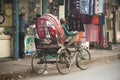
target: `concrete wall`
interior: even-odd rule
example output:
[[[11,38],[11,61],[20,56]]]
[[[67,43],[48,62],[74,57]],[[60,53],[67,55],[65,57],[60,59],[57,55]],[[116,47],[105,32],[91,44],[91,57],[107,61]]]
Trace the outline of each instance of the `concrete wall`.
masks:
[[[120,44],[120,7],[119,5],[118,10],[117,17],[118,15],[117,22],[118,20],[117,24],[118,28],[117,26],[117,42],[119,42]]]

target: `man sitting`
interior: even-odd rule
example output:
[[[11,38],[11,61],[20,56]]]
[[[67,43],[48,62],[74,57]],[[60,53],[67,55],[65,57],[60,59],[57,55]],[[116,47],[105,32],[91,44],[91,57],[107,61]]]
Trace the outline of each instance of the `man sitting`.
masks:
[[[66,41],[67,43],[68,41],[67,45],[71,45],[72,44],[76,41],[77,35],[77,31],[71,32],[73,31],[68,31],[67,28],[66,19],[65,18],[61,18],[60,21],[65,34],[66,38],[67,38]]]

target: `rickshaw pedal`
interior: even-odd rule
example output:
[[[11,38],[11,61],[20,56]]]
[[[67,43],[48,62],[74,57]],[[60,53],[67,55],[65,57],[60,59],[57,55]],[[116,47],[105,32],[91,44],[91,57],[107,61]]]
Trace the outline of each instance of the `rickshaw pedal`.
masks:
[[[67,64],[66,67],[69,68],[70,66],[71,65]]]
[[[65,45],[69,43],[67,41],[63,43],[65,44]]]
[[[79,68],[78,64],[76,63],[77,68]]]

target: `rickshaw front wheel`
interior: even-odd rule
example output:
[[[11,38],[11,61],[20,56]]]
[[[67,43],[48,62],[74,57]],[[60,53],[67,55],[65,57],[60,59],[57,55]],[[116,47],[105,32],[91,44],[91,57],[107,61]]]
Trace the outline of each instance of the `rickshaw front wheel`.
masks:
[[[79,69],[84,70],[88,69],[91,63],[91,57],[90,52],[86,49],[82,49],[80,50],[79,50],[76,56],[76,64]]]
[[[69,73],[71,69],[71,57],[69,52],[68,49],[62,49],[58,55],[56,62],[57,69],[59,73],[64,75]]]

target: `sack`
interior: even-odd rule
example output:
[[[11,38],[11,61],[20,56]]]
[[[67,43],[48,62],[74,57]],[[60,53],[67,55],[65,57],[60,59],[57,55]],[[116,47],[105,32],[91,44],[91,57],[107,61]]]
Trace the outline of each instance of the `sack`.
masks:
[[[76,42],[80,42],[82,38],[83,35],[82,32],[79,32],[78,31],[77,36]]]

